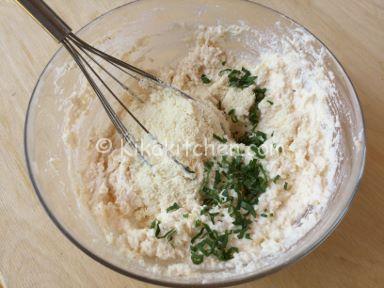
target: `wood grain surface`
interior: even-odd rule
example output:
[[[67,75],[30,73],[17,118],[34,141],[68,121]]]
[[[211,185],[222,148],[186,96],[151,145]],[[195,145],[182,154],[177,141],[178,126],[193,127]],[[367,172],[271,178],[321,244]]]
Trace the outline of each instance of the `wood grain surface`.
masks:
[[[299,262],[277,273],[262,279],[238,287],[364,287],[384,287],[384,113],[384,0],[258,0],[263,4],[275,8],[303,24],[325,42],[343,64],[357,89],[366,118],[368,142],[366,171],[359,191],[350,210],[338,228],[322,246]],[[112,271],[91,259],[71,244],[52,223],[39,203],[28,177],[23,156],[23,126],[28,101],[38,76],[58,46],[45,32],[12,1],[0,0],[0,198],[0,286],[11,287],[149,287],[153,286],[133,280]],[[125,0],[45,0],[76,30],[102,13],[129,1]]]

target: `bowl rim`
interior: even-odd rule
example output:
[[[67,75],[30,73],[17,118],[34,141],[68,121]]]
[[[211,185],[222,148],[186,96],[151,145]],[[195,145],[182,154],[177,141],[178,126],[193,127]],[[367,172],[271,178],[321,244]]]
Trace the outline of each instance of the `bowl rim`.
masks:
[[[114,271],[126,276],[145,282],[152,284],[171,287],[224,287],[232,285],[236,285],[258,279],[271,274],[302,259],[313,251],[329,237],[343,219],[359,189],[364,172],[366,160],[366,125],[364,115],[361,106],[361,102],[351,79],[347,73],[344,67],[333,52],[329,49],[326,44],[307,28],[294,19],[275,9],[251,0],[238,0],[243,2],[247,2],[263,8],[275,13],[283,17],[302,28],[311,35],[324,46],[337,63],[352,88],[353,94],[357,101],[357,111],[362,120],[361,155],[361,163],[356,180],[355,186],[343,210],[335,221],[307,250],[276,266],[266,270],[258,274],[248,275],[242,278],[233,280],[229,279],[215,283],[180,283],[172,282],[150,278],[128,271],[113,264],[105,260],[88,249],[76,239],[65,229],[45,202],[44,198],[39,190],[36,180],[34,176],[28,150],[28,135],[29,119],[35,94],[44,74],[58,53],[65,48],[62,45],[57,49],[40,74],[34,87],[27,107],[24,125],[24,154],[29,177],[33,186],[38,199],[51,220],[66,238],[79,249],[94,260]],[[127,3],[120,5],[101,14],[73,33],[78,34],[100,19],[122,8],[135,3],[146,1],[144,0],[134,0]]]

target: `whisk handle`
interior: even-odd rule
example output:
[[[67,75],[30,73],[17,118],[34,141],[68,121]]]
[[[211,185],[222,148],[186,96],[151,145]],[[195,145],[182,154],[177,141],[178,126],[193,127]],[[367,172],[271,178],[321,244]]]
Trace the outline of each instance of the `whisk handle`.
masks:
[[[65,39],[70,32],[71,32],[71,28],[48,6],[43,0],[16,0],[16,2],[20,4],[36,21],[40,24],[59,42]]]

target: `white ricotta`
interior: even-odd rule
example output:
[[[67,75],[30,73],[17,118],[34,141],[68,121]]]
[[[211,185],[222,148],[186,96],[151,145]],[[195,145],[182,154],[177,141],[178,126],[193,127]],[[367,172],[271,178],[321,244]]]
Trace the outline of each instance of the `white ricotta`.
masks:
[[[315,225],[320,218],[332,193],[332,180],[337,162],[333,136],[336,124],[326,101],[332,91],[332,83],[319,61],[314,64],[304,57],[293,45],[283,44],[284,49],[280,51],[265,51],[251,63],[238,59],[218,44],[228,33],[239,34],[246,28],[217,26],[206,28],[201,26],[194,45],[187,55],[176,65],[163,72],[163,78],[195,97],[198,101],[189,101],[177,95],[171,90],[155,91],[142,103],[132,104],[132,111],[161,143],[172,144],[181,147],[180,151],[169,149],[181,162],[196,170],[196,178],[190,179],[166,154],[148,156],[154,168],[142,164],[137,156],[128,155],[126,148],[118,148],[108,154],[94,154],[83,176],[84,187],[80,196],[85,201],[105,233],[107,241],[129,256],[141,259],[144,266],[155,273],[184,276],[198,275],[202,269],[216,271],[223,269],[230,271],[254,265],[261,258],[283,252],[296,242]],[[227,74],[219,75],[223,60],[227,62],[225,66],[239,69],[244,66],[257,76],[257,85],[267,88],[266,98],[260,103],[261,119],[257,129],[266,133],[269,137],[263,145],[267,157],[261,161],[271,177],[280,175],[281,179],[276,183],[272,182],[255,207],[259,215],[264,212],[273,213],[273,217],[256,217],[251,226],[251,240],[233,238],[230,243],[240,249],[229,262],[221,262],[209,256],[200,266],[191,263],[189,247],[192,235],[196,233],[194,223],[197,218],[207,222],[206,216],[200,216],[201,207],[198,192],[202,178],[204,161],[215,155],[228,153],[232,147],[241,147],[250,156],[249,148],[235,142],[233,133],[239,128],[225,115],[233,108],[240,121],[246,119],[254,100],[252,87],[242,90],[228,86]],[[156,239],[154,229],[148,228],[153,219],[159,219],[161,231],[177,230],[171,245],[166,239]],[[153,143],[131,120],[126,120],[127,128],[145,145]],[[68,119],[65,136],[72,149],[76,149],[76,141],[80,136],[72,129],[73,119]],[[233,227],[228,211],[224,210],[222,219],[211,227],[222,232]],[[74,119],[89,101],[89,96],[84,96],[87,101],[73,101],[68,109],[75,112],[67,114]],[[207,143],[215,147],[224,146],[224,151],[210,151],[203,153]],[[213,133],[228,138],[228,143],[224,145],[213,139]],[[203,72],[212,80],[212,84],[203,84],[200,78]],[[165,212],[176,201],[181,208],[171,213]],[[288,189],[284,189],[283,182],[288,182]],[[116,132],[111,128],[109,134],[113,136]],[[222,110],[217,109],[219,102],[222,106]]]

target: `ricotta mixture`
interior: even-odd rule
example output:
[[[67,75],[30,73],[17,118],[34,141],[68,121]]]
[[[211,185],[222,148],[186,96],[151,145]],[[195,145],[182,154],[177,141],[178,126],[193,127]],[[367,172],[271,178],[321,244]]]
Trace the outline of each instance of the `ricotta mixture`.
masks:
[[[110,153],[95,153],[97,137],[91,138],[89,163],[82,173],[82,187],[79,191],[79,197],[88,207],[100,226],[109,244],[126,255],[128,262],[133,259],[152,272],[168,276],[193,277],[204,271],[249,271],[263,258],[284,253],[310,230],[322,217],[333,190],[333,178],[337,164],[335,132],[337,121],[332,115],[327,100],[333,92],[332,76],[325,73],[322,63],[305,58],[294,42],[283,40],[281,50],[263,51],[253,59],[239,57],[219,44],[228,37],[240,35],[249,28],[243,26],[217,27],[199,27],[192,46],[185,57],[160,72],[160,78],[192,96],[196,100],[188,100],[172,89],[147,89],[151,92],[141,95],[142,103],[127,95],[130,109],[164,147],[160,146],[131,120],[125,111],[121,113],[125,125],[140,145],[150,147],[142,153],[151,165],[145,164],[128,145],[121,147],[116,144]],[[78,97],[69,105],[64,137],[70,154],[78,149],[78,135],[74,123],[93,97],[86,93]],[[115,145],[120,139],[112,125],[107,130],[93,132],[96,136],[107,135]],[[174,159],[189,167],[194,173],[187,173]]]

